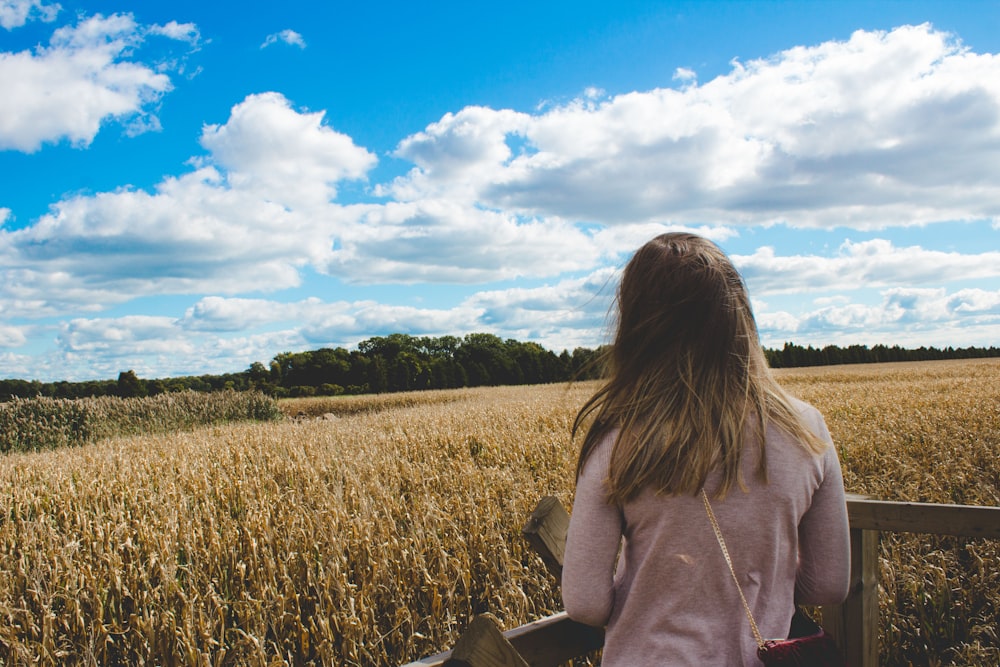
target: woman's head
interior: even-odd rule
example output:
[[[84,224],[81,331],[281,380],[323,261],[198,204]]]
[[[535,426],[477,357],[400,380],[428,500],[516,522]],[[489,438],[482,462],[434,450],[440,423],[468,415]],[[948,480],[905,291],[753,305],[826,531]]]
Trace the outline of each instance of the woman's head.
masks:
[[[799,438],[808,449],[818,451],[822,445],[800,422],[795,409],[770,374],[759,340],[746,287],[732,263],[716,245],[694,233],[667,233],[654,238],[637,251],[624,269],[618,291],[616,336],[608,354],[608,380],[582,408],[574,425],[574,434],[589,416],[594,418],[581,449],[578,474],[601,438],[610,431],[618,431],[609,469],[610,500],[624,502],[649,485],[662,494],[698,493],[712,469],[722,472],[720,493],[742,482],[740,463],[748,432],[760,446],[758,473],[766,479],[766,455],[763,436],[769,421]]]
[[[653,238],[637,251],[624,269],[618,291],[618,319],[611,363],[616,373],[649,373],[649,364],[671,365],[685,360],[706,370],[710,367],[720,371],[735,366],[749,370],[752,358],[760,354],[757,332],[747,291],[740,275],[725,254],[711,241],[690,233],[666,233]]]

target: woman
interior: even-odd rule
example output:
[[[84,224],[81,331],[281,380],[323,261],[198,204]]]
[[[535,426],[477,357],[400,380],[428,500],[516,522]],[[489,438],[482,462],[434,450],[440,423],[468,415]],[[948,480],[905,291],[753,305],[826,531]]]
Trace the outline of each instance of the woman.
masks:
[[[618,292],[618,325],[609,354],[609,379],[582,408],[573,427],[574,436],[589,422],[577,466],[577,487],[566,546],[562,586],[565,608],[573,619],[606,629],[603,667],[655,665],[760,665],[748,620],[700,495],[705,488],[725,539],[740,585],[764,638],[786,637],[795,604],[829,604],[844,601],[849,585],[849,533],[841,468],[822,416],[814,408],[787,395],[773,379],[760,346],[747,291],[738,272],[718,246],[694,234],[674,233],[660,235],[639,249],[624,270]]]

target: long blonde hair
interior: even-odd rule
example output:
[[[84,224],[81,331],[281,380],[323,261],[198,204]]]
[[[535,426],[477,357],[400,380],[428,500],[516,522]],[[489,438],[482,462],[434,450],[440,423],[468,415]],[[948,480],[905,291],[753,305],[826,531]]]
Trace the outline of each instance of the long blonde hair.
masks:
[[[770,423],[787,432],[809,450],[819,454],[826,446],[801,420],[786,394],[773,378],[761,348],[747,290],[740,275],[726,256],[713,242],[690,233],[667,233],[656,237],[640,248],[625,267],[617,293],[618,319],[615,340],[606,353],[608,380],[582,407],[573,424],[573,437],[591,417],[577,465],[577,477],[602,437],[617,430],[610,461],[608,502],[624,503],[648,486],[666,495],[698,494],[711,470],[719,469],[723,478],[717,495],[723,496],[735,485],[745,488],[739,469],[746,437],[753,437],[761,449],[756,474],[766,482],[765,430]]]

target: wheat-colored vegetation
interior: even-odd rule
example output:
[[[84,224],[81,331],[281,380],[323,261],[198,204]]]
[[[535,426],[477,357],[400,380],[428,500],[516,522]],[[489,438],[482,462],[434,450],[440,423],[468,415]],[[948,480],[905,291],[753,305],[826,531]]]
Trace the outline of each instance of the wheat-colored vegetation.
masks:
[[[182,432],[107,438],[86,446],[0,457],[0,664],[272,665],[395,665],[451,645],[473,614],[489,610],[510,627],[559,610],[558,588],[520,537],[521,526],[540,496],[552,493],[571,506],[575,449],[567,437],[574,413],[594,385],[553,385],[292,401],[281,405],[296,420],[218,425]],[[847,490],[880,498],[1000,505],[1000,363],[994,360],[781,371],[782,384],[822,409],[843,457]],[[883,665],[979,665],[1000,663],[996,623],[1000,602],[997,542],[886,535],[882,550],[881,633]]]
[[[1000,362],[995,360],[955,362],[926,362],[777,371],[782,383],[794,393],[820,407],[841,454],[847,491],[886,500],[1000,506]],[[1000,541],[916,535],[883,534],[880,564],[880,665],[1000,665]]]
[[[228,390],[209,394],[190,391],[160,394],[154,397],[142,398],[96,397],[71,400],[42,397],[30,398],[13,398],[9,403],[0,403],[0,453],[35,451],[80,445],[113,436],[160,433],[243,420],[272,420],[280,418],[282,414],[275,400],[258,391],[239,392]]]

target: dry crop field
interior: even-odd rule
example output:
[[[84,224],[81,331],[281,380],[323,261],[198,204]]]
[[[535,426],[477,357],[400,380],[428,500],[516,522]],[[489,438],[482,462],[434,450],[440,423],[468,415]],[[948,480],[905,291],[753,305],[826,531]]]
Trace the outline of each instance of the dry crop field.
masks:
[[[539,497],[552,493],[571,506],[575,447],[567,438],[574,412],[593,388],[593,384],[481,389],[415,394],[288,401],[282,408],[293,418],[278,422],[217,425],[191,431],[105,439],[81,447],[0,456],[0,665],[88,665],[397,665],[452,644],[472,614],[489,610],[510,627],[559,610],[559,589],[519,536],[521,527]],[[1000,360],[785,370],[778,374],[785,387],[822,409],[843,457],[847,490],[886,499],[1000,505]],[[885,536],[882,545],[880,607],[882,665],[1000,664],[996,620],[1000,611],[1000,546],[997,542],[924,536]]]

